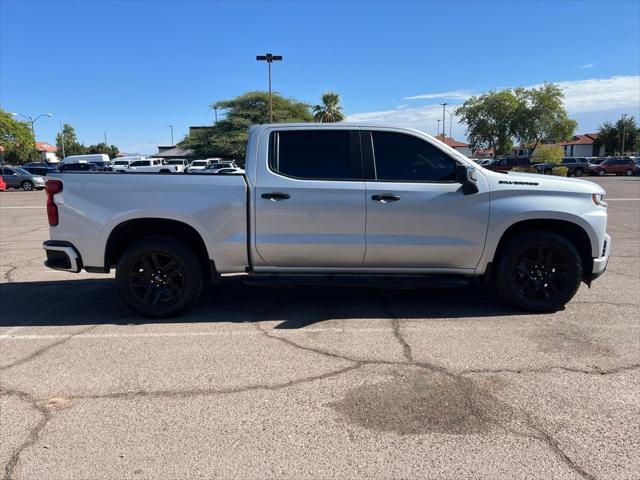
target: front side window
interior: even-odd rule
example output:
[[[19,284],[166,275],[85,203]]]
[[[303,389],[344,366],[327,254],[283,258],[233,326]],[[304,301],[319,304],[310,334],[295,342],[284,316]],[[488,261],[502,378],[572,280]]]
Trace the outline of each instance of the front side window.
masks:
[[[360,155],[359,135],[357,131],[341,130],[296,130],[275,132],[271,134],[269,165],[272,171],[287,176],[303,179],[330,180],[363,180],[362,161]]]
[[[445,153],[422,139],[408,135],[388,132],[372,132],[376,175],[377,180],[392,181],[427,182],[436,182],[455,181],[456,162]]]

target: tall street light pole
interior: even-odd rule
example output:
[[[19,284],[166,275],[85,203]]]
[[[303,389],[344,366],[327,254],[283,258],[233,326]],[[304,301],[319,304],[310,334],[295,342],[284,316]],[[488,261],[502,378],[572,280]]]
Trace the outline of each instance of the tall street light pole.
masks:
[[[283,57],[279,55],[272,55],[270,52],[265,55],[260,55],[256,56],[256,61],[266,61],[268,64],[269,89],[269,119],[270,123],[273,123],[273,112],[272,89],[271,65],[273,61],[282,61]]]
[[[622,114],[622,121],[623,129],[622,142],[621,155],[624,155],[625,147],[626,127],[626,117],[629,115],[627,114]]]
[[[33,139],[33,145],[34,161],[37,160],[37,149],[35,132],[34,125],[37,120],[42,117],[45,116],[50,118],[54,115],[50,113],[45,113],[41,114],[34,118],[30,116],[26,116],[22,114],[18,113],[11,113],[12,116],[18,116],[23,118],[31,124],[31,127]]]
[[[169,126],[171,133],[171,146],[174,146],[174,140],[173,129],[173,125],[167,125],[168,128]]]
[[[436,139],[439,136],[440,132],[440,124],[441,120],[439,119],[438,118],[437,123],[438,127],[437,125]]]
[[[65,152],[65,143],[64,130],[62,122],[62,120],[60,120],[60,134],[62,142],[62,157],[63,159],[66,157]]]
[[[214,107],[214,118],[215,120],[214,124],[217,124],[218,118],[217,113],[218,107],[214,106],[213,109]]]
[[[445,121],[445,108],[448,104],[447,102],[439,104],[443,106],[442,121],[443,131],[442,129],[443,143],[445,140],[445,130],[446,126]]]
[[[449,136],[452,140],[452,118],[454,115],[451,111],[447,110],[446,111],[449,115],[450,122],[449,123]]]

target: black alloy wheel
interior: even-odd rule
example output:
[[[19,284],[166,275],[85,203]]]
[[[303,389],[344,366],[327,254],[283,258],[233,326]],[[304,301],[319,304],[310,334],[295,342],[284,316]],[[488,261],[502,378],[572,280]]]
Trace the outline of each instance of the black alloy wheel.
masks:
[[[129,272],[129,285],[134,296],[141,302],[146,305],[161,307],[171,306],[180,300],[184,293],[186,271],[174,256],[161,252],[149,252],[141,254],[137,260],[133,262]]]
[[[199,258],[192,247],[177,238],[165,236],[155,236],[141,239],[129,246],[119,259],[116,269],[116,285],[121,298],[126,305],[139,314],[152,318],[164,318],[174,316],[197,301],[203,289],[205,278],[206,259]]]

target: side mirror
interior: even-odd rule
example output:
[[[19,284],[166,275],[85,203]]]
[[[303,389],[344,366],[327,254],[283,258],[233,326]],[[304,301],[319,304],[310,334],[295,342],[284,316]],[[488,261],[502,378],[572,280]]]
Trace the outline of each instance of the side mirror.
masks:
[[[476,185],[477,176],[476,175],[476,170],[474,167],[458,164],[456,168],[456,181],[462,185],[462,193],[465,195],[471,194],[478,193],[478,189]]]

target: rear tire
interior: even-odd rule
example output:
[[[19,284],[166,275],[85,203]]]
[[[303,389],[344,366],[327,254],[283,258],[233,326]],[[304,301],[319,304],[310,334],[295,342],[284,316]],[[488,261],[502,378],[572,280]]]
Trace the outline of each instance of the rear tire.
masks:
[[[23,181],[21,184],[21,188],[25,191],[32,191],[34,190],[34,186],[33,182],[29,181]]]
[[[578,177],[582,176],[584,174],[584,170],[581,168],[577,168],[574,173],[575,176]]]
[[[632,176],[633,174],[633,170],[629,169],[626,172],[626,176]]]
[[[546,231],[535,231],[521,234],[511,239],[501,256],[496,274],[496,289],[500,297],[508,303],[522,309],[533,311],[557,311],[573,298],[580,285],[583,271],[582,261],[574,246],[565,237]]]
[[[116,283],[119,294],[124,303],[135,312],[149,318],[164,318],[174,316],[195,303],[202,292],[204,281],[203,269],[196,254],[183,242],[173,237],[157,236],[142,239],[132,244],[124,253],[117,264]]]
[[[597,172],[598,176],[604,176],[606,175],[606,171],[604,170],[600,170]]]

